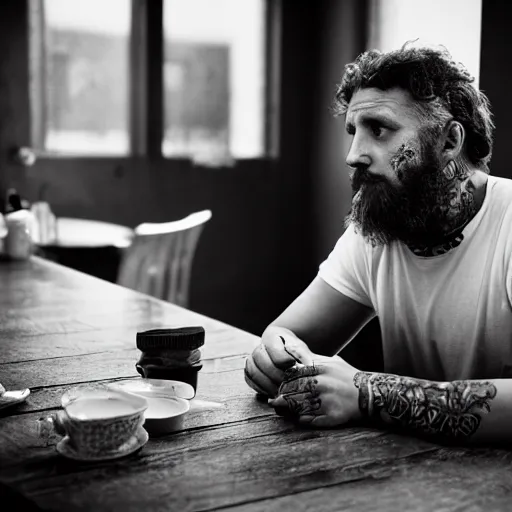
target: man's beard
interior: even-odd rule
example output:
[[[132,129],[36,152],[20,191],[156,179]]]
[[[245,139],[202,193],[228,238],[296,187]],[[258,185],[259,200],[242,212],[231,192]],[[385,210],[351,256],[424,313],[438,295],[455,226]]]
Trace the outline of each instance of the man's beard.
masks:
[[[397,173],[399,184],[393,184],[385,176],[373,174],[363,168],[357,168],[352,177],[353,200],[351,210],[345,220],[346,225],[353,223],[356,229],[373,245],[385,245],[397,240],[409,244],[419,244],[424,245],[433,244],[443,239],[444,233],[442,200],[446,192],[447,184],[443,174],[443,168],[434,150],[434,144],[423,140],[421,144],[420,155],[401,165]]]

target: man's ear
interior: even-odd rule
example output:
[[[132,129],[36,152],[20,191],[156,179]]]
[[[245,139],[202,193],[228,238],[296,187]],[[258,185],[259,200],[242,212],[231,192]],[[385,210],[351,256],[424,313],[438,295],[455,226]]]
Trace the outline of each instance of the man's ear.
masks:
[[[457,121],[453,120],[447,124],[445,130],[443,150],[443,155],[447,161],[456,159],[462,155],[465,138],[465,131],[463,125]]]

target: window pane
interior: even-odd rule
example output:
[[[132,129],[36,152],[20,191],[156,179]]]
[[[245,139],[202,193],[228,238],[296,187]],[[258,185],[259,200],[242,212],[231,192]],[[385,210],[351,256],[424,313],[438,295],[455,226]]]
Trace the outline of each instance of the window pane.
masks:
[[[482,13],[482,0],[421,0],[370,0],[371,16],[369,47],[387,51],[398,49],[407,41],[417,41],[417,45],[431,45],[436,46],[443,45],[448,49],[455,61],[461,61],[475,78],[475,84],[478,88],[480,61],[481,23]],[[460,15],[464,13],[463,29],[453,30],[454,26],[460,27]],[[443,15],[439,16],[442,11]]]
[[[128,109],[128,93],[129,38],[131,19],[131,0],[40,0],[31,2],[31,84],[33,145],[37,149],[60,154],[125,154],[129,152]]]
[[[251,158],[263,156],[264,150],[263,134],[264,112],[264,0],[164,0],[164,28],[165,38],[164,61],[164,85],[165,125],[163,145],[163,155],[183,155],[208,160],[232,156],[236,158]]]

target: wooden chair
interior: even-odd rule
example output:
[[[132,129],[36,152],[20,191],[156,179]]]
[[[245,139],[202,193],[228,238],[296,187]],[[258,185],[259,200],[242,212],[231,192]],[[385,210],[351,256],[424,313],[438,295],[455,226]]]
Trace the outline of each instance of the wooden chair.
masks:
[[[137,226],[134,231],[133,243],[125,251],[120,266],[117,283],[121,285],[187,308],[188,302],[192,264],[198,241],[205,223],[210,220],[213,213],[209,210],[202,210],[177,221],[162,223],[144,223]]]

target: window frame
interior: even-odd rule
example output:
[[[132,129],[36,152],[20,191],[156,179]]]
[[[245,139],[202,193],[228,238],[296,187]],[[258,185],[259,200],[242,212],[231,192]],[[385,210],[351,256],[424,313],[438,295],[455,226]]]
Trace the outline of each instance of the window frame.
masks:
[[[131,0],[131,24],[129,40],[128,85],[128,126],[129,148],[127,154],[107,155],[101,153],[85,154],[67,154],[44,150],[33,150],[38,157],[64,159],[103,159],[146,158],[152,160],[192,160],[193,156],[174,157],[164,155],[162,151],[164,132],[164,85],[163,81],[164,49],[164,22],[163,18],[164,0]],[[280,151],[279,137],[280,129],[280,100],[281,32],[281,0],[264,0],[265,17],[264,54],[264,73],[263,154],[255,158],[236,158],[231,155],[234,161],[278,159]],[[31,59],[38,57],[42,63],[40,46],[44,43],[44,28],[39,20],[39,25],[35,28],[31,14],[31,30],[39,29],[40,37],[31,43]],[[39,141],[39,148],[44,137],[44,127],[34,114],[36,109],[31,108],[32,117],[31,136],[32,143]],[[40,87],[42,77],[31,77],[30,90],[31,101],[42,101]],[[41,104],[44,110],[44,100]]]

